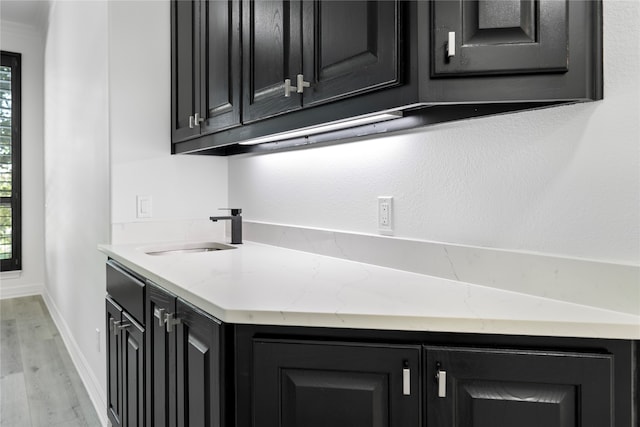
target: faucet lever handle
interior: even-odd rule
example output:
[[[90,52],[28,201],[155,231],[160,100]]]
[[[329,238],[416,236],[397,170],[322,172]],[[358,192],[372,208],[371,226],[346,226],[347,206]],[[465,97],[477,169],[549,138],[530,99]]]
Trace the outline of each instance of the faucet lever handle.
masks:
[[[231,216],[236,216],[241,214],[242,213],[242,209],[238,208],[219,208],[219,210],[227,210],[231,212]]]

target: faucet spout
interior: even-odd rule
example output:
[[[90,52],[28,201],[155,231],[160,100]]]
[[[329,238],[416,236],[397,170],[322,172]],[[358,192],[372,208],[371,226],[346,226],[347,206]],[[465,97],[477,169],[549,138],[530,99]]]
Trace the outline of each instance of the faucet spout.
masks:
[[[220,210],[231,210],[231,216],[211,216],[209,219],[214,222],[221,220],[227,220],[231,221],[231,244],[242,244],[242,218],[241,214],[242,210],[234,208],[220,208]]]

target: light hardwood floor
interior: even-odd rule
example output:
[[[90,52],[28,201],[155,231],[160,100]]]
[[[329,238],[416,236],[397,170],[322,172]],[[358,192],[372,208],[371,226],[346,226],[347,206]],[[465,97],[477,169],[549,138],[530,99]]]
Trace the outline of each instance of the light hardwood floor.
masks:
[[[57,329],[51,318],[42,298],[37,296],[0,300],[0,427],[11,427],[100,426],[100,422]]]

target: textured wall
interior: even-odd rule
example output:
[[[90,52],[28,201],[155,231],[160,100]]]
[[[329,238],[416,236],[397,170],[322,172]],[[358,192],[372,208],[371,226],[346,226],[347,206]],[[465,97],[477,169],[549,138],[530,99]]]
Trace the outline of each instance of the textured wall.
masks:
[[[640,1],[605,1],[605,97],[603,101],[452,123],[400,134],[327,147],[264,155],[248,155],[231,158],[229,162],[229,204],[243,208],[245,217],[252,220],[366,233],[377,233],[376,196],[391,195],[395,197],[395,235],[410,238],[638,264],[640,257],[640,167],[639,163],[640,73]]]

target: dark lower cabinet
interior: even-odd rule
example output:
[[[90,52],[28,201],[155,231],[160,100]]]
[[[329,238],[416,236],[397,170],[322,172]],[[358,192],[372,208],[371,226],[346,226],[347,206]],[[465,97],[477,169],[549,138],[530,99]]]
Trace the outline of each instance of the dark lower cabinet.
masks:
[[[144,328],[137,323],[127,312],[122,310],[115,302],[107,297],[106,304],[106,318],[108,331],[107,344],[107,366],[108,388],[107,398],[108,418],[113,426],[132,427],[141,427],[145,426],[144,417],[144,380],[145,376],[144,367]]]
[[[477,427],[600,427],[613,426],[613,357],[607,355],[454,348],[426,347],[426,382],[425,386],[427,427],[454,426]]]
[[[421,350],[419,346],[404,345],[400,346],[309,342],[288,342],[264,340],[255,340],[253,346],[254,363],[253,418],[255,427],[375,427],[420,426],[420,360]]]
[[[150,426],[157,427],[217,427],[222,426],[222,386],[221,349],[222,343],[220,322],[200,310],[152,283],[147,281],[147,308],[149,328],[147,342],[149,349],[147,360],[148,377],[147,382],[147,416]]]

